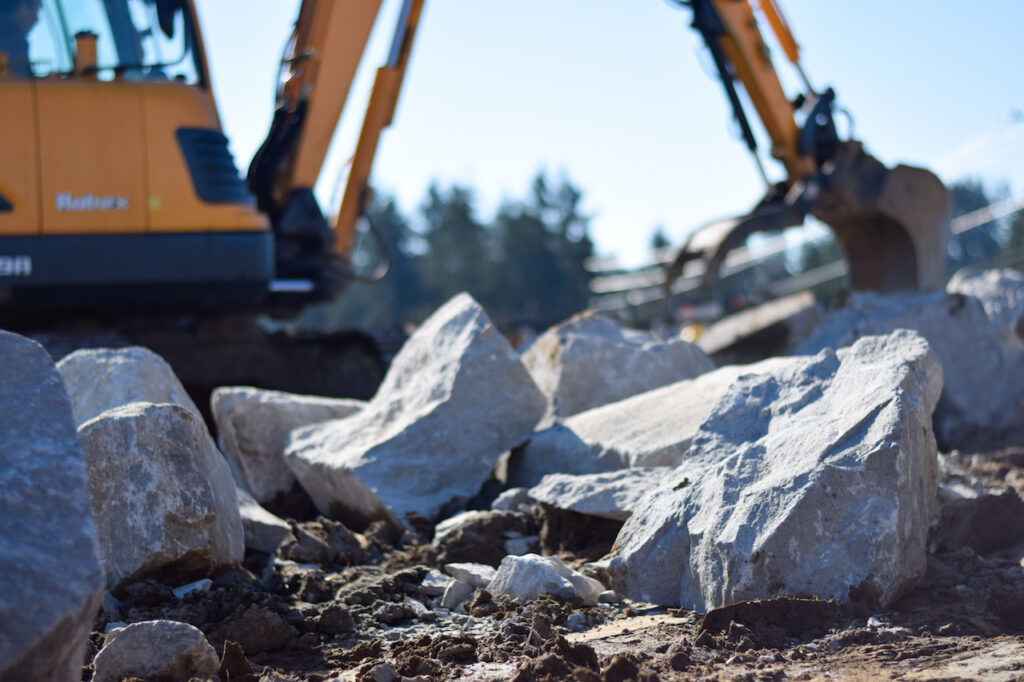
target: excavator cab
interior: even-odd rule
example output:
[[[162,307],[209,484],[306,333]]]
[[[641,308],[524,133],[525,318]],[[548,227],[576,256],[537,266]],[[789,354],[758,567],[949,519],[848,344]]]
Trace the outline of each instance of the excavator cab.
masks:
[[[743,136],[769,188],[762,200],[746,215],[708,224],[693,233],[665,272],[668,290],[690,261],[703,261],[702,286],[711,287],[729,251],[743,244],[752,233],[776,231],[803,224],[809,214],[833,228],[847,261],[850,286],[856,290],[894,291],[905,289],[937,289],[944,284],[950,213],[948,191],[935,175],[925,169],[901,165],[889,169],[867,152],[859,141],[840,139],[835,122],[835,92],[830,88],[819,92],[812,88],[799,62],[799,48],[774,0],[760,0],[760,9],[804,83],[806,91],[793,100],[788,99],[777,76],[750,2],[731,0],[679,0],[693,10],[693,26],[704,38]],[[757,153],[757,143],[735,84],[740,81],[772,140],[772,154],[785,165],[788,177],[785,181],[770,185]]]

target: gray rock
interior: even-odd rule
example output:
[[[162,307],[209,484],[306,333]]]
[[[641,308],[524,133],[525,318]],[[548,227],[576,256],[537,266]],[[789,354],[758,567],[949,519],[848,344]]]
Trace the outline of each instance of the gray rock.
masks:
[[[452,582],[453,578],[442,573],[435,569],[431,569],[422,580],[420,587],[425,594],[432,597],[442,596],[445,590]]]
[[[364,410],[348,418],[294,431],[286,456],[288,464],[321,511],[357,527],[375,519],[403,519],[412,512],[433,520],[446,508],[475,496],[502,453],[527,439],[545,409],[545,400],[505,338],[494,327],[483,310],[468,294],[460,294],[441,307],[407,340],[393,362],[379,390]]]
[[[474,524],[488,517],[487,512],[480,510],[468,510],[455,515],[436,524],[433,537],[432,544],[436,547],[446,538],[454,535],[461,529]]]
[[[227,462],[217,450],[203,422],[191,411],[178,405],[133,403],[107,411],[77,429],[88,468],[88,491],[99,532],[101,557],[109,589],[116,592],[118,586],[173,567],[178,581],[201,577],[239,565],[245,550],[236,490]]]
[[[200,412],[167,362],[147,348],[135,346],[126,348],[86,349],[75,351],[64,357],[57,365],[71,401],[76,424],[80,425],[110,409],[134,402],[171,403],[185,407],[201,418]]]
[[[485,564],[462,562],[450,563],[444,567],[446,573],[454,578],[470,584],[477,588],[485,588],[494,577],[497,570],[493,567]]]
[[[530,496],[539,501],[560,509],[621,521],[628,519],[643,497],[648,494],[673,470],[669,467],[655,467],[620,470],[613,472],[584,475],[552,474],[545,476],[539,484],[530,489]]]
[[[258,504],[254,498],[241,487],[236,486],[236,492],[243,531],[245,547],[268,553],[273,554],[280,545],[294,540],[290,525],[284,520],[271,513]]]
[[[696,376],[714,368],[714,363],[696,346],[680,338],[663,340],[644,332],[626,329],[604,314],[586,311],[547,331],[535,340],[523,354],[523,361],[540,388],[548,398],[549,404],[543,423],[547,424],[598,406],[617,401],[671,383]]]
[[[945,388],[934,417],[936,435],[940,448],[982,451],[1018,444],[1024,439],[1024,393],[1019,389],[1024,381],[1024,275],[1013,270],[981,272],[961,271],[948,283],[947,292],[878,294],[858,293],[853,295],[845,308],[829,314],[817,332],[797,349],[798,353],[813,354],[826,347],[834,348],[849,345],[862,336],[888,333],[899,328],[914,329],[925,337],[943,366]]]
[[[515,487],[504,491],[491,503],[491,510],[508,511],[520,511],[525,510],[536,504],[536,500],[531,499],[527,488],[519,487]]]
[[[839,352],[828,350],[775,373],[742,377],[720,401],[701,429],[686,460],[653,492],[623,526],[607,563],[614,589],[628,598],[703,611],[737,601],[787,595],[810,595],[847,600],[852,590],[884,607],[924,574],[927,532],[935,501],[937,460],[930,418],[942,387],[941,367],[923,339],[914,332],[900,331],[886,337],[868,337]]]
[[[606,589],[600,582],[571,569],[556,557],[544,557],[533,553],[521,556],[507,556],[501,563],[495,576],[485,589],[493,595],[505,595],[520,601],[533,599],[543,594],[550,594],[566,599],[577,597],[581,598],[585,605],[596,605],[600,594]]]
[[[694,378],[665,386],[567,418],[564,422],[536,434],[524,446],[513,451],[508,463],[507,485],[530,487],[538,484],[545,475],[553,473],[592,474],[633,467],[676,466],[682,461],[696,433],[714,405],[740,376],[753,373],[767,373],[795,362],[789,358],[774,358],[749,366],[726,366]]]
[[[538,535],[530,535],[532,536],[517,537],[506,539],[503,545],[506,554],[510,555],[521,556],[539,551],[540,543]]]
[[[245,486],[259,503],[269,502],[279,493],[288,493],[297,479],[284,461],[284,452],[291,431],[300,427],[349,416],[361,410],[365,406],[365,401],[299,395],[248,387],[220,387],[211,394],[211,411],[217,427],[219,445],[223,453],[233,464]]]
[[[67,394],[53,362],[42,346],[17,335],[0,331],[0,443],[0,554],[3,558],[3,569],[0,573],[0,680],[80,680],[89,633],[102,601],[104,582],[91,507],[85,491],[87,476]]]
[[[185,623],[167,620],[156,620],[136,623],[114,631],[107,636],[105,643],[94,659],[93,682],[116,682],[129,678],[187,680],[195,677],[216,678],[219,667],[219,662],[216,652],[199,629]]]
[[[475,590],[473,585],[462,580],[454,579],[446,588],[440,602],[440,607],[455,611],[459,605],[474,594]]]

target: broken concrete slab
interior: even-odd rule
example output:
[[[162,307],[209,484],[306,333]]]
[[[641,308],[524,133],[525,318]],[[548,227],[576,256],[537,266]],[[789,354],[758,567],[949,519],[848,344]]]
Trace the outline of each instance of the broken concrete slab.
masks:
[[[247,492],[240,487],[236,486],[236,491],[243,530],[245,548],[274,554],[278,547],[287,542],[295,540],[288,522],[266,510]]]
[[[646,332],[627,329],[605,314],[588,311],[550,329],[536,339],[522,355],[523,362],[548,400],[548,408],[543,421],[544,425],[604,404],[612,403],[667,384],[697,376],[714,368],[714,363],[696,346],[680,338],[661,339]]]
[[[530,489],[529,495],[538,501],[560,509],[572,511],[583,514],[622,521],[627,520],[643,498],[661,482],[673,468],[667,467],[626,469],[612,472],[584,475],[550,474],[544,477],[538,485]]]
[[[438,562],[442,564],[457,563],[483,563],[494,566],[498,565],[508,552],[507,545],[509,537],[522,538],[537,533],[537,522],[529,515],[521,512],[501,511],[480,511],[474,510],[459,514],[438,524],[435,528],[435,534],[432,544],[437,551]]]
[[[72,408],[60,376],[50,356],[41,345],[17,335],[0,330],[0,443],[0,553],[5,568],[0,573],[0,679],[53,680],[63,682],[80,679],[89,633],[103,596],[104,581],[91,506],[86,492],[87,474],[72,415]]]
[[[470,584],[476,588],[484,589],[491,580],[495,577],[496,569],[492,566],[485,564],[466,562],[447,563],[444,567],[446,573],[456,579]]]
[[[750,366],[726,366],[689,380],[682,381],[569,417],[564,422],[535,434],[528,443],[512,452],[507,469],[507,485],[528,488],[538,484],[545,475],[555,473],[582,475],[599,473],[634,467],[676,466],[683,460],[694,436],[714,405],[741,375],[770,372],[794,363],[792,358],[772,358]]]
[[[527,439],[547,406],[544,398],[506,339],[495,328],[480,305],[467,294],[460,294],[441,307],[408,339],[394,360],[379,390],[363,411],[347,418],[294,431],[285,459],[320,510],[358,529],[376,519],[397,520],[412,512],[432,520],[478,493],[502,453]]]
[[[922,337],[904,329],[887,336],[867,337],[838,352],[827,349],[773,373],[742,376],[720,401],[701,428],[685,461],[653,492],[623,526],[607,562],[614,589],[629,598],[704,611],[732,602],[785,595],[858,600],[886,606],[924,574],[927,533],[935,502],[937,458],[930,418],[942,388],[941,367]]]
[[[284,461],[284,453],[291,431],[300,427],[349,416],[363,409],[365,401],[300,395],[248,387],[219,387],[211,395],[211,412],[217,428],[218,442],[223,453],[232,462],[242,481],[254,498],[261,503],[269,502],[279,494],[289,492],[297,479]]]
[[[76,423],[80,425],[110,409],[134,402],[178,404],[201,417],[200,412],[167,362],[157,354],[144,347],[135,346],[126,348],[83,349],[71,353],[59,361],[57,365],[71,401]]]
[[[156,620],[135,623],[114,631],[107,636],[104,644],[94,659],[93,682],[117,682],[131,678],[171,680],[188,680],[194,678],[216,678],[220,663],[216,653],[200,629],[188,624],[169,620]]]
[[[214,574],[241,564],[244,552],[244,539],[235,484],[227,463],[216,448],[202,420],[194,412],[179,405],[136,402],[109,410],[79,426],[78,432],[88,469],[88,490],[99,533],[101,557],[109,590],[116,592],[118,586],[172,569],[178,582]]]
[[[836,348],[849,345],[862,336],[888,333],[896,329],[914,329],[925,337],[942,364],[946,386],[934,417],[936,436],[943,452],[954,449],[980,451],[1013,445],[1024,441],[1024,392],[1020,391],[1024,374],[1024,274],[1008,270],[984,271],[965,271],[957,274],[947,285],[947,292],[875,294],[854,293],[845,308],[829,314],[817,332],[797,349],[798,353],[813,354],[826,347]]]
[[[585,605],[596,605],[600,594],[606,589],[600,582],[571,569],[556,557],[544,557],[534,553],[520,556],[508,556],[503,559],[495,575],[485,589],[493,595],[505,595],[517,600],[524,601],[536,598],[542,594],[550,594],[566,599],[581,598]]]
[[[696,340],[696,345],[709,355],[717,366],[752,363],[774,356],[787,355],[814,333],[824,316],[824,311],[810,291],[803,291],[758,305],[720,319],[707,328]]]

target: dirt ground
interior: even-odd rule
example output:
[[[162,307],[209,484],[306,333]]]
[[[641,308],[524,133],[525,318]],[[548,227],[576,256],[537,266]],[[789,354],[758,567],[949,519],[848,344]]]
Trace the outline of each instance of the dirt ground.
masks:
[[[357,535],[336,522],[314,516],[301,500],[281,500],[276,510],[290,513],[298,540],[281,548],[276,557],[248,553],[245,568],[216,578],[210,590],[176,599],[169,586],[150,579],[130,586],[117,595],[121,606],[105,608],[95,623],[90,662],[109,623],[165,618],[189,623],[203,630],[222,658],[220,680],[255,682],[349,680],[583,680],[881,680],[1024,680],[1024,503],[1018,493],[1024,489],[1024,449],[976,455],[944,455],[945,505],[931,538],[925,579],[883,614],[857,605],[792,598],[743,603],[703,614],[625,601],[588,606],[547,596],[522,604],[478,590],[460,614],[436,607],[440,595],[425,576],[453,560],[497,564],[506,538],[537,533],[542,549],[578,567],[606,552],[618,528],[546,509],[526,512],[496,512],[435,548],[429,544],[432,528],[425,522],[402,534],[378,524]],[[955,500],[947,490],[981,480],[992,493],[973,500]],[[84,667],[83,680],[91,679],[92,668]]]

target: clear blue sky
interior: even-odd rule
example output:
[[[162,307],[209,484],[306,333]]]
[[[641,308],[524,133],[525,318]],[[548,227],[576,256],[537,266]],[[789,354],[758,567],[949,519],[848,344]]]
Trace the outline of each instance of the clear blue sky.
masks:
[[[568,177],[583,190],[598,250],[634,264],[643,261],[652,229],[659,224],[678,242],[702,222],[749,209],[764,191],[757,173],[736,133],[721,90],[690,21],[690,14],[660,0],[428,0],[394,125],[384,135],[373,175],[378,190],[396,195],[404,212],[414,219],[429,182],[461,183],[476,190],[481,218],[488,219],[504,197],[524,197],[531,177],[540,169]],[[930,166],[948,182],[972,173],[992,183],[1008,181],[1014,194],[1024,192],[1024,7],[1022,0],[859,0],[855,2],[780,0],[802,49],[805,69],[815,86],[832,85],[855,118],[855,133],[880,160]],[[298,0],[197,0],[222,117],[240,166],[244,168],[270,123],[277,61],[298,9]],[[387,0],[317,191],[329,203],[351,153],[373,74],[387,47],[398,1]],[[789,72],[780,49],[773,52],[780,72]],[[770,174],[781,179],[781,168],[767,160]]]

